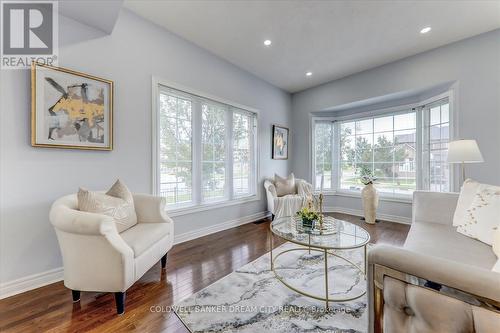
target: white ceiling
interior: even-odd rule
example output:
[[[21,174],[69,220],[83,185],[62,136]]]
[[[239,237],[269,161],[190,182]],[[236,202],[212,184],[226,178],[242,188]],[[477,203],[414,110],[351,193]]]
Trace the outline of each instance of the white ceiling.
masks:
[[[196,1],[139,1],[125,0],[125,7],[269,82],[289,92],[294,92],[400,59],[491,30],[500,28],[500,1]],[[432,26],[432,31],[424,36],[418,32],[425,26]],[[262,44],[265,39],[273,40],[269,48]],[[304,76],[307,71],[314,72],[311,77]]]

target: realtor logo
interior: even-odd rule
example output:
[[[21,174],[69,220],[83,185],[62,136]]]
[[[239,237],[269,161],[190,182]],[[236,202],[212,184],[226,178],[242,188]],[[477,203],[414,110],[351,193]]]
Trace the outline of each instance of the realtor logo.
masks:
[[[1,38],[1,69],[16,69],[29,68],[32,61],[52,65],[54,65],[57,58],[55,51],[57,50],[57,1],[34,2],[22,1],[2,1],[1,6],[2,29]]]

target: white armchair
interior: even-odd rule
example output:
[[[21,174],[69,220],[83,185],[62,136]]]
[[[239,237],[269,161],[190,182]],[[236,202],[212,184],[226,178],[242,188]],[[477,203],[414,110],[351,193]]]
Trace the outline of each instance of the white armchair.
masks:
[[[264,187],[266,191],[268,210],[272,215],[272,219],[284,216],[292,216],[299,210],[307,204],[307,200],[312,197],[312,185],[302,179],[295,179],[296,187],[296,193],[282,196],[278,196],[273,179],[266,179],[264,182]]]
[[[173,221],[164,213],[165,199],[145,194],[133,194],[134,204],[137,216],[138,223],[119,234],[112,217],[104,215],[79,211],[77,196],[73,194],[58,199],[52,206],[50,213],[50,220],[55,229],[61,250],[64,268],[64,285],[72,291],[74,303],[80,300],[80,291],[114,292],[116,304],[118,314],[124,314],[125,305],[125,291],[161,259],[162,270],[166,265],[167,253],[173,245],[174,226]]]

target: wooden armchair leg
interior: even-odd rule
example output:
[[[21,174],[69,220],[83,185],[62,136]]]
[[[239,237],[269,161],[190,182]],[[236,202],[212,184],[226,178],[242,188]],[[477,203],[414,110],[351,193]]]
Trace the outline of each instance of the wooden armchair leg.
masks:
[[[161,267],[163,270],[166,266],[167,261],[167,257],[168,253],[164,255],[161,259]]]
[[[72,298],[74,303],[80,301],[80,295],[81,295],[80,291],[76,290],[72,290]]]
[[[114,293],[115,297],[115,300],[116,304],[117,314],[121,315],[122,314],[125,312],[125,299],[126,293],[124,292],[116,292]]]

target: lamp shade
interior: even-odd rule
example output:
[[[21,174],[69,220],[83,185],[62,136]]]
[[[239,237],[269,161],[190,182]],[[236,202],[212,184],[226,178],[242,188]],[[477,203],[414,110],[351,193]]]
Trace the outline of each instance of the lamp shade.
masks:
[[[482,155],[477,144],[476,140],[457,140],[449,143],[448,155],[447,162],[452,163],[476,163],[485,162]]]

